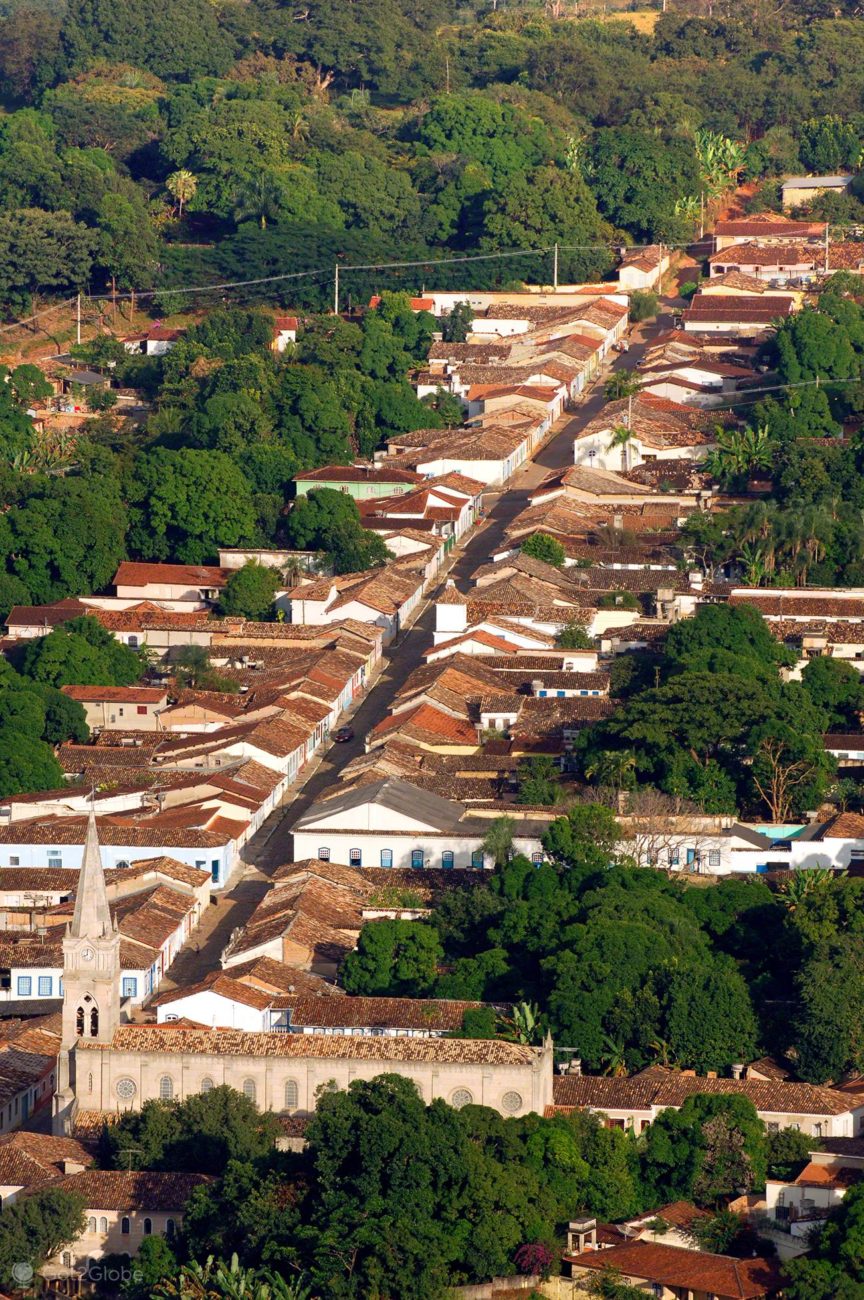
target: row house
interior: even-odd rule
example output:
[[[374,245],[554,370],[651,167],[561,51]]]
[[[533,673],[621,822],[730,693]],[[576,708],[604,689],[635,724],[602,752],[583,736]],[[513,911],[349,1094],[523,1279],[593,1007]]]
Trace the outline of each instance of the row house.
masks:
[[[631,249],[622,249],[621,260],[618,269],[618,283],[620,288],[629,292],[653,290],[658,288],[670,265],[669,252],[663,245],[648,245],[641,248]]]
[[[421,475],[384,464],[363,462],[350,465],[330,465],[298,474],[294,481],[294,492],[296,497],[303,496],[316,489],[324,487],[341,492],[358,501],[372,500],[383,497],[387,498],[414,490],[422,481]]]
[[[60,1046],[59,1022],[55,1013],[19,1019],[15,1018],[3,1022],[0,1032],[0,1135],[8,1134],[49,1113],[57,1079],[57,1063]]]
[[[757,241],[762,245],[801,243],[824,240],[826,223],[796,220],[774,212],[767,211],[743,217],[720,220],[715,224],[713,232],[714,253],[742,244]]]
[[[682,327],[686,332],[711,333],[733,336],[757,336],[775,328],[778,323],[790,317],[797,308],[794,297],[777,295],[752,297],[731,295],[705,295],[698,293],[681,315]]]
[[[638,1135],[664,1110],[680,1108],[690,1096],[704,1094],[745,1097],[751,1101],[770,1134],[792,1127],[818,1138],[858,1137],[864,1123],[864,1097],[829,1087],[780,1080],[744,1077],[744,1065],[738,1065],[734,1078],[701,1077],[689,1072],[675,1072],[659,1066],[632,1077],[616,1078],[589,1076],[577,1072],[556,1076],[554,1083],[554,1104],[549,1113],[567,1114],[575,1110],[589,1111],[601,1116],[608,1126],[631,1130]]]
[[[389,642],[409,623],[422,598],[423,582],[413,573],[396,565],[391,565],[381,569],[320,579],[292,587],[287,594],[292,622],[317,625],[347,618],[372,623],[383,629],[385,641]]]
[[[642,464],[666,460],[701,460],[716,446],[715,417],[693,409],[692,405],[672,401],[658,394],[641,393],[635,396],[607,403],[599,415],[580,431],[574,441],[574,464],[589,468],[624,473]]]

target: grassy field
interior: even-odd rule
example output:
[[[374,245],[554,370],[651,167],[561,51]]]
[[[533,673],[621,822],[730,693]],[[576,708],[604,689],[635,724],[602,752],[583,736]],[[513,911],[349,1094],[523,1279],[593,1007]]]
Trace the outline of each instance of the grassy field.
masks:
[[[649,35],[653,34],[654,29],[660,15],[660,11],[655,9],[628,11],[624,9],[615,10],[610,6],[603,12],[590,13],[590,16],[603,21],[626,21],[632,23],[641,34]],[[585,16],[589,16],[587,12]]]

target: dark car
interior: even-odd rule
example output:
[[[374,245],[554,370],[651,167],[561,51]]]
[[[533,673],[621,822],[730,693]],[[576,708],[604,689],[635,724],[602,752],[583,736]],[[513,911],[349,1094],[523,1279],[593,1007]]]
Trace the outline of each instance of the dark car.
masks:
[[[355,734],[352,727],[348,726],[342,726],[331,732],[331,739],[336,742],[348,742],[353,740]]]

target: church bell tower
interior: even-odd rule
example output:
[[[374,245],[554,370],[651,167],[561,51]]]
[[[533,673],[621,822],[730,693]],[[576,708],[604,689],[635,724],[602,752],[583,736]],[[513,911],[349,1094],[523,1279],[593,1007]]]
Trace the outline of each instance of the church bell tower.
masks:
[[[62,1018],[62,1048],[68,1051],[83,1039],[103,1044],[110,1043],[119,1024],[120,1006],[120,937],[110,911],[98,840],[95,814],[91,809],[88,825],[72,920],[63,939],[64,996]]]

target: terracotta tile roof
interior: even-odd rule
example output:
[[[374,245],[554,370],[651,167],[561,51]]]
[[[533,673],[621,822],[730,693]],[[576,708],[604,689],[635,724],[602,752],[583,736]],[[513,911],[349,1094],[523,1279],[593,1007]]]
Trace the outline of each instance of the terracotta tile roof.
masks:
[[[5,621],[10,629],[20,626],[53,628],[78,617],[94,613],[92,608],[75,599],[70,599],[58,602],[39,606],[13,606]]]
[[[197,1054],[305,1059],[358,1059],[378,1061],[432,1062],[485,1065],[530,1065],[537,1059],[539,1049],[498,1040],[392,1037],[355,1037],[339,1035],[300,1035],[280,1033],[259,1033],[229,1029],[191,1030],[167,1027],[125,1025],[118,1028],[109,1048],[87,1040],[78,1046],[90,1050],[111,1050],[116,1052]]]
[[[566,1075],[554,1077],[553,1092],[556,1106],[583,1108],[648,1110],[654,1107],[680,1107],[688,1097],[703,1093],[747,1096],[759,1112],[817,1115],[841,1115],[856,1107],[856,1101],[834,1089],[807,1084],[774,1080],[754,1080],[713,1079],[678,1073],[669,1073],[658,1079],[641,1075],[621,1079]]]
[[[414,1030],[427,1030],[431,1032],[452,1032],[460,1030],[465,1012],[486,1006],[481,1002],[451,1000],[374,997],[351,997],[331,998],[282,996],[277,1004],[290,1010],[290,1026],[297,1028],[313,1027],[330,1028],[354,1027]]]
[[[422,704],[416,708],[405,710],[385,718],[372,729],[371,736],[376,738],[398,729],[405,734],[431,738],[438,741],[474,746],[478,744],[476,729],[471,723],[459,718],[454,718],[430,705]]]
[[[698,323],[715,321],[733,324],[737,322],[769,325],[776,319],[791,315],[794,311],[794,299],[790,297],[767,295],[760,299],[733,295],[726,297],[719,295],[697,294],[682,314],[683,320]]]
[[[70,698],[82,702],[101,702],[139,704],[155,704],[167,699],[167,691],[163,688],[144,687],[86,686],[67,685],[60,688],[62,692]]]
[[[217,847],[239,832],[235,829],[225,829],[218,832],[175,825],[173,814],[167,813],[159,817],[151,816],[137,823],[133,820],[126,821],[119,817],[97,817],[99,840],[104,845],[119,845],[134,848],[160,847],[174,845],[181,847]],[[46,819],[31,819],[0,828],[0,843],[55,844],[83,845],[86,831],[86,817],[71,816]],[[186,809],[185,817],[194,817],[194,811]],[[212,821],[212,811],[206,819]]]
[[[195,887],[199,887],[211,879],[208,871],[195,868],[168,856],[161,855],[150,858],[132,860],[127,868],[109,868],[104,871],[106,883],[112,884],[137,878],[153,873],[164,875],[181,883]]]
[[[658,1218],[673,1227],[689,1227],[694,1221],[708,1219],[712,1216],[708,1211],[701,1209],[691,1202],[684,1200],[677,1200],[650,1212],[644,1213],[630,1222],[641,1222],[651,1218]]]
[[[49,868],[3,868],[0,872],[0,896],[6,893],[19,892],[30,894],[37,894],[43,892],[72,892],[77,884],[79,873],[77,869]]]
[[[825,223],[800,221],[789,219],[772,212],[766,212],[744,217],[717,221],[713,234],[723,236],[733,236],[786,238],[797,237],[808,239],[824,237]]]
[[[794,1180],[795,1185],[809,1187],[819,1187],[845,1189],[861,1181],[864,1176],[864,1170],[857,1168],[845,1168],[840,1164],[834,1165],[818,1164],[810,1161]]]
[[[74,1161],[86,1167],[92,1163],[92,1158],[80,1143],[73,1138],[55,1137],[40,1133],[20,1130],[0,1137],[0,1185],[12,1187],[31,1187],[60,1178],[63,1174],[63,1161]]]
[[[349,466],[329,465],[297,474],[295,481],[346,482],[357,482],[419,484],[423,481],[420,475],[383,464],[377,465],[353,465]]]
[[[731,605],[752,605],[766,616],[805,617],[864,620],[864,598],[851,593],[847,597],[838,593],[798,591],[773,593],[767,589],[734,589],[728,598]]]
[[[733,245],[710,255],[708,259],[709,263],[730,263],[740,266],[781,266],[787,269],[802,267],[809,269],[822,266],[824,259],[824,247],[800,243],[763,245],[744,242]]]
[[[776,1261],[759,1258],[743,1260],[665,1245],[640,1241],[564,1257],[574,1268],[594,1270],[616,1269],[626,1278],[637,1278],[684,1291],[712,1294],[720,1300],[754,1300],[779,1293],[781,1274]]]
[[[163,1211],[182,1211],[194,1189],[212,1181],[208,1175],[197,1173],[85,1170],[84,1172],[67,1176],[56,1184],[57,1190],[83,1195],[86,1209],[127,1211],[140,1210]]]
[[[267,956],[262,956],[231,966],[226,973],[232,978],[251,987],[272,995],[294,994],[309,997],[345,997],[343,990],[321,976],[275,960]]]
[[[144,586],[152,584],[186,585],[192,587],[220,587],[226,584],[232,570],[215,566],[199,566],[178,564],[123,561],[114,576],[113,581],[114,586]]]

